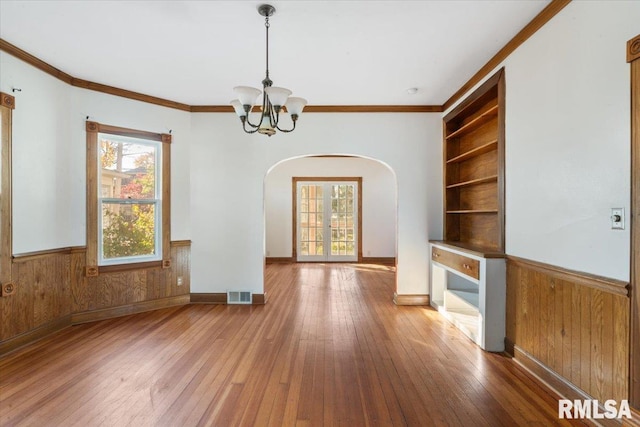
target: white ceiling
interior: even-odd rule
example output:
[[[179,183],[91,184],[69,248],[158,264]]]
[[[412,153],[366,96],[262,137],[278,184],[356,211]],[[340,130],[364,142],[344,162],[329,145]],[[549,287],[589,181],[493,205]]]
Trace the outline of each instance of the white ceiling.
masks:
[[[282,86],[307,99],[310,105],[441,105],[521,29],[548,4],[548,0],[400,1],[280,1],[271,1],[278,11],[271,19],[270,38],[270,73],[275,86]],[[74,77],[192,105],[226,105],[234,97],[232,88],[237,85],[260,87],[264,74],[264,19],[256,12],[261,1],[73,1],[68,0],[22,1],[0,0],[0,37]],[[419,88],[417,95],[410,95],[405,91],[411,87]]]

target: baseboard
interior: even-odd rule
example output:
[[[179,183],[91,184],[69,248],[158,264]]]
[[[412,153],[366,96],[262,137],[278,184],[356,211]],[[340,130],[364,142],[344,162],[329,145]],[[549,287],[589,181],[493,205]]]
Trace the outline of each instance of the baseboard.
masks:
[[[262,305],[266,304],[267,300],[267,294],[266,292],[263,294],[252,294],[252,304],[255,305]]]
[[[514,352],[514,356],[513,360],[524,370],[561,398],[572,400],[590,400],[595,399],[555,372],[516,345],[513,345]],[[600,420],[589,420],[595,424],[607,427],[620,427],[622,420],[612,419],[604,419]],[[602,406],[603,401],[600,406],[604,414],[604,409]]]
[[[29,331],[24,333],[0,342],[0,357],[14,351],[21,347],[32,343],[38,340],[46,337],[52,334],[72,325],[71,315],[67,315]]]
[[[191,293],[190,296],[190,303],[213,304],[227,304],[227,293]]]
[[[396,257],[362,257],[359,263],[371,264],[375,264],[389,266],[396,266]],[[265,264],[290,264],[296,262],[293,257],[265,257]]]
[[[505,346],[505,353],[506,353],[512,357],[514,356],[515,350],[515,345],[509,338],[505,338],[504,340]]]
[[[394,292],[393,302],[397,305],[423,306],[429,305],[429,295],[421,294],[413,294],[415,295],[408,294],[400,295]]]
[[[396,266],[396,258],[394,257],[362,257],[361,262],[361,263],[372,264],[376,264],[388,266]]]
[[[294,263],[295,261],[293,257],[266,257],[265,260],[266,264],[287,264]]]
[[[71,324],[78,324],[101,320],[133,314],[180,305],[185,305],[190,303],[190,294],[182,295],[147,301],[109,308],[75,313],[71,315]]]
[[[190,298],[190,303],[205,304],[227,304],[227,293],[191,293]],[[252,305],[262,305],[266,304],[267,300],[267,293],[263,294],[252,294]]]

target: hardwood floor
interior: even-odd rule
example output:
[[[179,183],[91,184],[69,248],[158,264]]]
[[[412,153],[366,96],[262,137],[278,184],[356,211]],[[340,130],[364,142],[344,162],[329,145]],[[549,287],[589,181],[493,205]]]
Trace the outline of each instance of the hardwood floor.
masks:
[[[71,327],[0,359],[0,425],[83,426],[221,426],[364,425],[457,426],[573,425],[557,418],[557,398],[545,391],[504,356],[484,352],[428,307],[394,306],[395,273],[390,267],[340,264],[270,264],[266,271],[266,289],[270,298],[265,306],[189,305]]]

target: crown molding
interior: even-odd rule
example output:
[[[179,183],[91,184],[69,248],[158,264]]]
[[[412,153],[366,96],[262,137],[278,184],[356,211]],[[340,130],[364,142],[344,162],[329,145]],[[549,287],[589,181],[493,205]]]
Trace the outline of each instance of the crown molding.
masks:
[[[443,112],[442,106],[438,105],[307,105],[304,109],[304,113],[395,113],[424,113]],[[190,111],[199,113],[203,112],[212,113],[224,113],[235,112],[232,106],[211,105],[201,105],[199,106],[191,106]],[[259,107],[254,107],[253,112],[258,112],[262,109]]]
[[[497,67],[512,53],[530,37],[548,22],[566,6],[572,1],[570,0],[552,0],[542,11],[519,32],[459,89],[443,104],[443,112],[448,109],[465,94],[493,70]]]
[[[204,105],[194,106],[119,88],[74,77],[66,73],[12,44],[0,38],[0,50],[9,54],[62,81],[72,86],[157,105],[189,112],[226,113],[234,113],[233,107],[224,105]],[[338,112],[369,113],[373,112],[392,113],[419,113],[442,112],[442,106],[418,105],[364,105],[360,106],[350,105],[339,105],[337,106],[305,106],[305,113],[312,112],[320,113],[331,112]]]
[[[36,57],[12,44],[1,38],[0,39],[0,50],[1,50],[15,57],[52,76],[68,84],[72,84],[73,77],[70,75],[58,69]]]
[[[67,73],[62,71],[14,45],[0,38],[0,50],[5,52],[60,80],[72,86],[78,87],[117,96],[135,100],[185,111],[190,111],[190,106],[176,102],[119,88],[85,80],[74,77]]]

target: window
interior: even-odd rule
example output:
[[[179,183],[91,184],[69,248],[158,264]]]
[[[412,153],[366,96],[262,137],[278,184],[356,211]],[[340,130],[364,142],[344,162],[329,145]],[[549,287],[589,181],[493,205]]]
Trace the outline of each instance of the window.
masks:
[[[102,191],[98,200],[99,222],[99,265],[103,265],[126,262],[156,260],[161,258],[159,235],[161,235],[159,177],[160,166],[158,161],[161,150],[161,143],[152,140],[100,133],[98,134],[99,148],[100,187]]]
[[[169,170],[170,136],[114,127],[87,121],[87,257],[88,275],[97,274],[100,266],[162,261],[162,266],[169,267]]]

